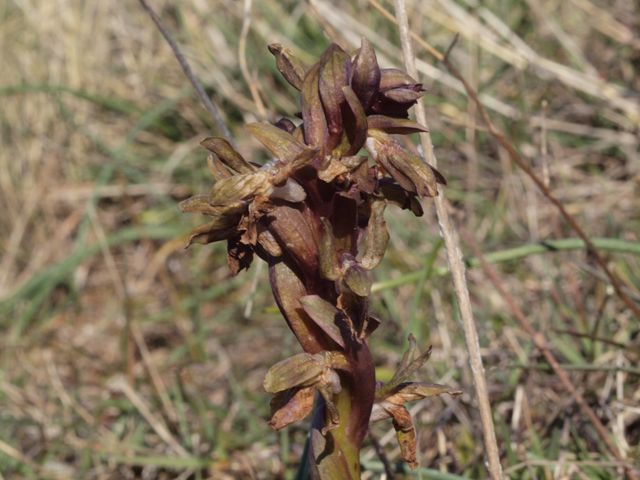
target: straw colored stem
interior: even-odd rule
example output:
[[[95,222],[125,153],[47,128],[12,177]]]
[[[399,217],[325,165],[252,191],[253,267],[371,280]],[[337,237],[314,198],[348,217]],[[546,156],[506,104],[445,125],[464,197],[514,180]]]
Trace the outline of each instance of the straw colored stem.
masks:
[[[483,429],[485,446],[491,478],[495,480],[502,478],[502,473],[488,393],[480,351],[478,336],[473,318],[470,300],[465,277],[465,271],[461,253],[456,243],[446,206],[442,190],[435,200],[436,210],[451,272],[459,307],[469,355]],[[407,72],[416,79],[417,72],[404,0],[394,0],[396,12]],[[421,141],[424,154],[428,163],[436,167],[437,163],[429,133],[425,107],[421,101],[415,107],[417,121],[427,127],[427,132],[421,134]]]

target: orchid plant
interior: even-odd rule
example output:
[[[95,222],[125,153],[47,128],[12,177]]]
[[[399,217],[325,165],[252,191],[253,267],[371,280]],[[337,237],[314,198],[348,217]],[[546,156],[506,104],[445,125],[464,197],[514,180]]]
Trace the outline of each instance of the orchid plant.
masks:
[[[304,351],[271,367],[264,380],[264,389],[273,395],[269,425],[278,430],[307,416],[314,408],[309,447],[309,470],[314,480],[360,479],[359,452],[371,423],[391,418],[405,460],[415,469],[417,445],[415,427],[404,403],[443,393],[458,395],[462,392],[442,385],[406,382],[407,378],[428,360],[431,349],[414,359],[417,344],[411,335],[410,345],[395,376],[387,383],[376,382],[374,365],[367,341],[381,321],[368,312],[372,281],[367,272],[379,265],[390,239],[383,213],[390,202],[419,216],[424,213],[418,198],[438,196],[438,184],[447,184],[441,174],[415,153],[403,147],[393,136],[426,131],[425,127],[408,119],[408,111],[424,93],[422,85],[401,70],[379,68],[373,47],[363,37],[360,49],[350,54],[335,44],[330,45],[317,63],[307,69],[288,49],[279,44],[268,46],[282,75],[301,95],[301,124],[297,126],[289,119],[281,119],[274,125],[254,122],[245,128],[273,154],[274,160],[262,166],[246,160],[225,138],[210,137],[201,142],[210,153],[207,162],[216,181],[210,193],[196,195],[180,204],[181,212],[198,212],[210,217],[210,221],[194,229],[186,240],[186,246],[227,240],[229,266],[232,276],[250,267],[255,253],[268,264],[270,282],[277,305]],[[362,256],[357,252],[364,242]],[[363,148],[370,156],[360,155]]]

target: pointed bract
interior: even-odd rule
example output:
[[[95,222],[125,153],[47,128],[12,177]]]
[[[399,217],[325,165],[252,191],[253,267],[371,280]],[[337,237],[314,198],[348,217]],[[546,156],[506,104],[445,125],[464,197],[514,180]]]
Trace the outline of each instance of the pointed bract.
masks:
[[[276,59],[276,67],[287,81],[295,88],[300,91],[301,89],[305,74],[305,70],[302,64],[293,54],[288,48],[276,43],[268,46],[269,51],[273,54]]]
[[[351,85],[355,93],[359,98],[364,110],[368,110],[372,103],[374,98],[378,92],[381,78],[381,72],[378,65],[374,49],[366,39],[362,36],[361,47],[353,62]]]

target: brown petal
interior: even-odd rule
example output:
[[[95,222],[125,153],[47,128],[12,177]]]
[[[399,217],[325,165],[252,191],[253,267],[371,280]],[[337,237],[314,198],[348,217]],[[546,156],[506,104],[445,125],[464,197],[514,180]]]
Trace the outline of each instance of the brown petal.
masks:
[[[384,401],[396,405],[403,405],[408,402],[417,401],[432,396],[439,396],[442,394],[450,394],[456,396],[460,396],[463,392],[456,388],[444,385],[436,384],[413,382],[402,383],[392,391],[389,395],[385,397]]]
[[[345,130],[345,132],[350,141],[350,146],[348,150],[344,152],[344,156],[352,156],[357,154],[362,148],[366,140],[367,125],[367,117],[363,108],[357,96],[351,87],[346,86],[342,88],[343,93],[355,117],[355,123],[352,128],[349,124]]]
[[[298,298],[308,295],[301,279],[301,274],[293,270],[288,264],[284,259],[269,258],[269,276],[272,289],[279,308],[297,339],[305,352],[314,354],[324,351],[327,347],[322,330],[309,316],[300,305]]]
[[[286,164],[292,161],[302,153],[307,147],[287,132],[271,124],[257,122],[245,126],[249,133],[253,136],[272,152],[280,161]]]
[[[224,206],[233,204],[259,195],[268,197],[273,191],[274,187],[269,180],[268,173],[261,171],[253,173],[247,173],[235,175],[227,179],[219,180],[212,188],[209,199],[209,203],[214,206],[219,205]]]
[[[283,117],[275,123],[275,126],[287,132],[288,133],[293,134],[296,128],[297,128],[295,124],[290,120],[286,118]]]
[[[381,92],[386,90],[411,86],[420,85],[410,76],[405,72],[401,70],[393,68],[381,70],[381,77],[379,87]]]
[[[216,218],[212,221],[197,227],[191,231],[185,240],[184,244],[184,248],[187,248],[195,243],[202,244],[207,244],[222,240],[228,239],[236,234],[239,217],[234,218],[230,217],[221,216]]]
[[[403,407],[398,407],[390,412],[393,418],[393,426],[397,433],[397,438],[401,449],[402,455],[405,460],[409,465],[413,469],[417,468],[418,464],[416,455],[417,447],[417,440],[415,428],[409,412]]]
[[[279,392],[273,397],[270,403],[271,411],[271,416],[267,424],[276,430],[278,430],[306,417],[312,410],[314,399],[315,390],[313,386],[302,388],[296,388]]]
[[[421,205],[414,194],[408,192],[399,185],[392,183],[382,183],[381,180],[379,187],[380,192],[387,201],[396,205],[405,210],[409,210],[417,217],[421,217],[424,213]]]
[[[369,115],[367,119],[368,128],[380,129],[389,134],[395,134],[408,135],[413,133],[428,132],[427,128],[419,124],[408,119],[390,117],[383,115]]]
[[[220,214],[220,207],[214,207],[209,204],[209,194],[197,194],[179,203],[177,208],[183,213],[198,213],[206,215],[213,216]],[[245,210],[243,206],[241,210]]]
[[[342,163],[338,157],[339,155],[335,149],[331,156],[326,156],[324,161],[322,165],[318,171],[318,177],[323,181],[328,183],[332,182],[335,178],[348,172],[348,168]]]
[[[342,109],[345,102],[345,98],[342,89],[345,86],[349,86],[351,77],[351,61],[349,55],[335,43],[330,45],[321,57],[319,71],[319,91],[327,122],[329,137],[327,149],[332,151],[337,145],[341,137],[343,126],[343,113]]]
[[[313,233],[307,223],[305,218],[299,210],[286,205],[282,205],[272,212],[264,216],[263,220],[278,242],[299,266],[303,273],[312,278],[318,274],[318,247],[315,241]]]
[[[356,264],[348,268],[344,275],[342,280],[349,288],[352,291],[357,295],[361,297],[367,297],[371,293],[372,281],[364,268],[360,265]]]
[[[317,146],[324,149],[325,143],[325,139],[328,133],[327,124],[319,92],[319,64],[316,64],[308,70],[304,80],[301,92],[301,97],[302,115],[304,126],[305,143],[308,145]],[[320,155],[324,155],[324,150],[322,150]]]
[[[305,311],[324,332],[341,347],[345,349],[345,345],[342,332],[349,332],[348,324],[344,320],[346,316],[344,312],[329,302],[316,295],[308,295],[298,299]]]
[[[364,253],[361,263],[363,268],[367,270],[371,270],[377,266],[381,261],[386,250],[389,240],[389,235],[384,217],[384,213],[387,203],[384,201],[374,201],[372,207],[368,225],[367,236]]]
[[[227,166],[240,173],[247,173],[255,171],[257,169],[245,160],[226,139],[219,137],[208,137],[200,142],[203,147],[217,155]]]
[[[287,81],[295,88],[300,91],[301,90],[305,74],[305,70],[302,64],[293,54],[289,49],[279,44],[272,44],[268,46],[269,51],[273,54],[276,59],[276,67]]]
[[[365,146],[377,162],[405,189],[421,197],[425,196],[432,197],[438,194],[436,177],[432,168],[417,155],[404,148],[394,139],[380,130],[369,128],[367,142]]]
[[[374,49],[363,36],[361,42],[361,47],[353,62],[353,68],[351,84],[354,91],[358,97],[365,111],[370,107],[374,97],[377,94],[381,77],[381,72],[378,65]]]
[[[253,248],[249,245],[240,242],[238,237],[232,237],[228,239],[227,249],[228,253],[227,261],[231,276],[233,277],[237,276],[240,271],[249,269],[253,259]]]
[[[265,377],[263,383],[266,392],[273,393],[295,387],[303,387],[315,384],[324,368],[313,355],[306,353],[301,353],[290,358],[283,360],[270,368]]]
[[[337,251],[331,223],[325,218],[321,218],[324,227],[319,248],[319,256],[320,276],[325,279],[330,280],[336,280],[340,277],[341,271],[337,256]]]
[[[283,253],[281,248],[271,233],[266,228],[262,223],[258,223],[257,227],[258,233],[258,242],[267,253],[273,257],[280,257]]]
[[[414,103],[423,96],[423,92],[414,90],[409,88],[397,88],[382,92],[383,96],[388,99],[400,103]]]
[[[233,176],[233,174],[225,165],[219,158],[218,156],[212,153],[208,156],[207,161],[210,171],[213,176],[216,180],[221,180]]]

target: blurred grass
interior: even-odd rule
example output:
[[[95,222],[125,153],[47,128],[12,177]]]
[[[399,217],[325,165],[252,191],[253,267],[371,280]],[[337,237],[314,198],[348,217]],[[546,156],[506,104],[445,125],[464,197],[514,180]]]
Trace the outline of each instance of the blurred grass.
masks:
[[[268,399],[261,387],[267,368],[299,348],[274,307],[264,268],[229,279],[224,244],[181,249],[181,238],[202,220],[177,213],[176,203],[193,193],[207,191],[212,185],[199,139],[219,132],[195,97],[174,58],[138,4],[71,0],[63,3],[38,1],[0,3],[0,100],[0,357],[0,478],[181,479],[292,479],[301,456],[309,420],[277,433],[267,427]],[[638,155],[640,115],[640,11],[631,0],[610,3],[582,0],[559,2],[439,0],[407,3],[414,32],[443,52],[457,31],[462,35],[450,58],[477,87],[496,124],[544,178],[597,243],[632,298],[640,299],[640,159]],[[503,281],[535,326],[548,334],[552,351],[602,419],[616,445],[631,462],[640,462],[639,327],[559,216],[487,136],[467,98],[426,53],[418,49],[436,153],[449,184],[446,193],[462,221],[498,268]],[[399,478],[438,478],[430,468],[469,478],[484,478],[482,441],[461,329],[433,211],[427,201],[423,219],[390,209],[391,244],[386,259],[374,273],[377,284],[371,308],[384,321],[371,343],[381,380],[398,366],[409,331],[435,350],[419,380],[456,385],[467,392],[459,400],[435,399],[412,406],[420,437],[421,470],[412,474],[399,464]],[[617,478],[621,475],[597,435],[513,320],[503,299],[490,286],[474,258],[468,258],[467,267],[505,471],[514,479]],[[238,45],[243,16],[242,2],[159,2],[154,3],[233,131],[244,155],[263,162],[269,157],[241,126],[247,122],[290,116],[298,109],[295,92],[279,75],[265,45],[278,41],[310,65],[329,43],[316,14],[303,2],[254,2],[245,56],[269,116],[260,118],[238,64]],[[317,10],[351,49],[365,34],[377,49],[382,67],[402,66],[395,27],[366,2],[314,2]],[[390,425],[374,425],[392,463],[401,460]],[[363,450],[364,478],[382,478],[373,448]],[[118,386],[126,375],[135,382],[138,405]],[[128,336],[131,323],[141,331],[146,353]]]

